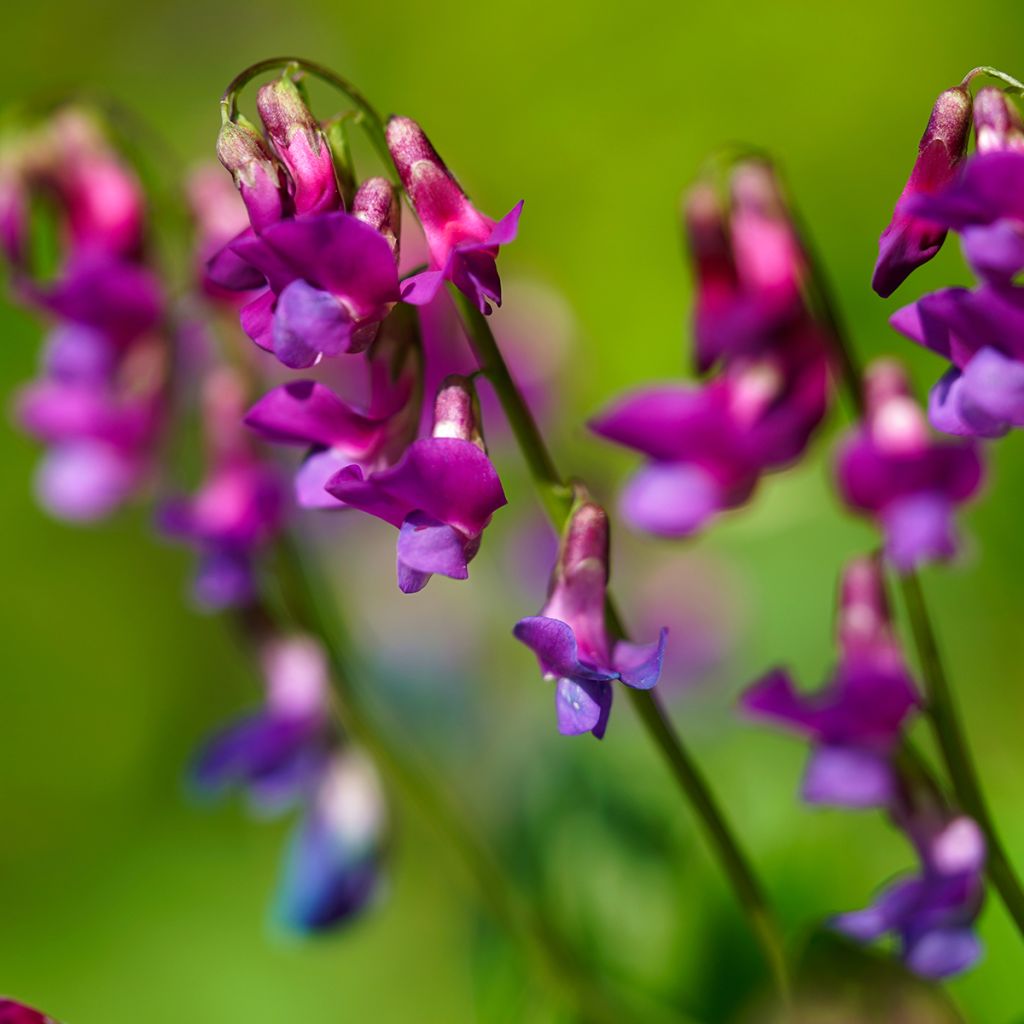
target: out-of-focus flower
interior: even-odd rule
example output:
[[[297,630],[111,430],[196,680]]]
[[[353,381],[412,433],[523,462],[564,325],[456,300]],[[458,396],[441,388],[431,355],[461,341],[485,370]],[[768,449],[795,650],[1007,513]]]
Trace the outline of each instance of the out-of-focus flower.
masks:
[[[973,927],[982,904],[984,892],[983,872],[986,854],[984,837],[974,821],[964,816],[944,820],[909,823],[909,830],[922,862],[918,873],[904,876],[886,886],[868,908],[839,915],[832,923],[836,929],[861,942],[871,942],[891,933],[899,939],[903,957],[909,969],[928,978],[944,978],[963,972],[977,961],[983,949]]]
[[[937,99],[919,146],[919,152],[910,176],[898,201],[892,219],[881,236],[878,257],[872,281],[873,289],[883,297],[890,296],[912,271],[929,260],[937,253],[945,238],[947,229],[921,213],[913,204],[914,198],[939,192],[954,179],[965,153],[970,134],[972,101],[969,91],[962,86],[944,91]]]
[[[284,925],[297,931],[309,933],[322,931],[347,921],[365,907],[377,892],[380,882],[380,865],[386,840],[387,820],[386,805],[379,777],[372,763],[359,750],[347,749],[333,755],[300,822],[289,849],[277,896],[277,916]]]
[[[1024,151],[1024,123],[1014,104],[1002,90],[994,87],[986,87],[979,90],[974,100],[973,113],[976,149],[979,154],[1005,150]]]
[[[211,738],[199,753],[192,770],[192,782],[203,792],[217,795],[230,787],[243,786],[254,804],[261,811],[274,812],[313,792],[329,760],[333,737],[329,722],[327,661],[321,645],[311,637],[296,635],[273,638],[265,643],[260,655],[267,696],[260,711],[243,717]]]
[[[742,696],[741,707],[752,716],[777,722],[809,738],[814,746],[803,783],[803,798],[809,802],[858,807],[890,807],[899,789],[891,760],[905,724],[919,703],[916,691],[891,628],[880,565],[873,559],[859,559],[848,565],[842,581],[839,617],[840,662],[830,682],[819,692],[808,696],[798,692],[785,670],[775,670],[754,685]]]
[[[411,443],[393,467],[367,475],[358,464],[350,465],[331,477],[326,486],[328,493],[348,505],[374,515],[399,529],[397,565],[399,587],[405,594],[420,591],[435,573],[455,579],[468,579],[468,564],[478,551],[482,534],[495,511],[507,503],[497,472],[487,456],[480,429],[479,414],[471,383],[466,378],[452,377],[443,383],[435,399],[432,436]]]
[[[498,223],[476,210],[447,168],[418,124],[410,118],[393,116],[387,124],[387,141],[393,159],[411,203],[423,227],[430,254],[430,269],[405,280],[402,285],[402,299],[419,306],[430,302],[446,280],[450,281],[484,313],[491,313],[490,302],[501,305],[501,286],[496,264],[500,246],[514,241],[522,205],[521,201]]]
[[[54,1020],[41,1012],[10,999],[0,998],[0,1024],[57,1024]]]
[[[886,360],[869,367],[865,380],[866,406],[865,420],[843,443],[837,455],[837,479],[844,499],[851,507],[876,519],[884,533],[886,554],[897,569],[906,572],[929,561],[951,557],[956,552],[957,540],[953,517],[957,506],[975,494],[982,480],[981,456],[974,444],[938,441],[930,436],[924,413],[912,398],[905,373],[898,363]]]
[[[651,461],[633,477],[623,493],[623,515],[634,526],[664,536],[677,537],[692,534],[721,511],[742,505],[750,496],[763,472],[786,465],[799,456],[826,412],[828,397],[828,365],[824,347],[813,326],[807,325],[803,340],[790,339],[784,348],[748,358],[735,357],[718,377],[704,384],[666,385],[626,396],[589,424],[598,435],[647,455]]]
[[[539,615],[519,620],[513,634],[536,653],[544,677],[556,682],[555,698],[559,732],[568,736],[590,732],[599,739],[604,735],[612,703],[612,682],[618,680],[637,689],[650,689],[659,681],[667,634],[663,628],[656,643],[638,644],[611,637],[607,626],[605,606],[609,566],[609,530],[606,512],[590,500],[577,503],[564,532],[547,599]]]
[[[209,263],[217,257],[236,263],[235,269],[250,276],[253,288],[261,286],[264,279],[255,269],[241,262],[226,246],[248,229],[249,221],[245,206],[220,169],[214,163],[196,167],[190,174],[186,184],[188,198],[195,225],[196,235],[195,253],[197,264],[197,277],[204,291],[210,298],[225,302],[237,303],[246,299],[245,291],[220,287],[211,276]]]
[[[200,565],[194,585],[195,599],[200,606],[212,610],[245,604],[255,593],[252,562],[257,552],[276,536],[283,519],[282,487],[276,471],[256,454],[242,424],[245,396],[244,384],[234,371],[223,367],[211,374],[204,388],[204,415],[210,462],[206,479],[194,497],[165,502],[160,514],[160,527],[166,534],[193,544],[200,553]]]

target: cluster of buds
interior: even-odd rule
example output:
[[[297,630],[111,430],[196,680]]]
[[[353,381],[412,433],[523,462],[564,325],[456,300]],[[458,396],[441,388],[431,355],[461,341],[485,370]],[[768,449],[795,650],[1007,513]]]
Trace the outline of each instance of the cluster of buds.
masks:
[[[48,447],[37,473],[36,490],[43,507],[60,518],[83,521],[101,518],[135,495],[151,476],[164,413],[168,365],[166,340],[159,334],[164,304],[162,288],[146,260],[144,200],[136,177],[104,137],[98,123],[84,110],[64,107],[40,125],[5,144],[0,153],[0,246],[10,267],[12,286],[19,300],[43,314],[53,324],[42,355],[40,376],[18,394],[16,413],[22,427]],[[31,244],[34,198],[46,197],[56,212],[55,230],[60,252],[52,276]]]
[[[398,581],[403,592],[418,592],[435,573],[463,580],[492,513],[506,501],[496,472],[487,457],[472,380],[444,378],[436,394],[433,417],[423,424],[429,436],[419,437],[423,380],[440,380],[435,366],[426,367],[416,306],[432,302],[446,280],[465,292],[482,312],[501,299],[496,264],[499,246],[514,238],[519,206],[498,225],[474,209],[418,125],[408,118],[392,117],[385,132],[395,171],[423,228],[430,257],[429,269],[399,281],[400,211],[397,192],[386,178],[370,178],[356,185],[351,166],[337,163],[343,147],[331,146],[331,133],[314,118],[292,73],[287,73],[260,89],[257,103],[265,134],[239,116],[224,123],[218,146],[219,158],[231,172],[248,212],[249,224],[207,261],[207,278],[213,288],[247,294],[239,319],[249,336],[291,370],[318,367],[317,378],[291,380],[262,397],[248,413],[246,423],[267,441],[306,449],[294,483],[298,503],[305,508],[361,509],[398,527]],[[340,397],[359,392],[355,402]]]
[[[871,941],[891,932],[901,936],[907,966],[928,977],[943,977],[967,969],[981,953],[972,925],[981,907],[985,844],[974,821],[953,816],[922,781],[907,770],[899,755],[905,731],[921,702],[892,627],[879,560],[858,558],[847,567],[841,584],[838,623],[840,661],[831,681],[816,694],[802,695],[784,670],[775,670],[751,687],[742,697],[741,706],[747,714],[780,724],[808,738],[813,745],[801,792],[808,803],[843,807],[884,809],[909,837],[921,857],[921,873],[887,888],[872,908],[840,916],[834,926],[859,941]]]
[[[826,412],[828,400],[828,342],[804,299],[810,268],[773,170],[764,160],[747,159],[731,171],[729,204],[723,204],[714,185],[702,181],[691,191],[686,203],[686,225],[697,281],[694,327],[696,369],[714,372],[706,382],[652,388],[625,397],[593,421],[590,427],[603,437],[643,453],[651,460],[630,482],[624,494],[624,515],[634,526],[668,537],[691,535],[723,510],[737,507],[749,498],[764,472],[783,467],[799,457]]]
[[[366,905],[377,889],[387,828],[387,814],[381,783],[370,760],[341,736],[331,721],[329,705],[329,669],[320,643],[306,635],[272,636],[262,643],[261,660],[267,695],[262,710],[241,719],[210,739],[197,758],[191,776],[198,791],[212,796],[234,787],[243,787],[257,810],[264,815],[301,808],[300,822],[291,843],[278,893],[276,916],[286,926],[302,932],[317,932],[349,919]]]
[[[921,144],[919,155],[890,224],[883,235],[874,283],[879,294],[889,296],[914,269],[933,257],[950,229],[960,234],[965,257],[982,282],[975,289],[950,288],[929,294],[894,314],[890,322],[900,332],[949,361],[951,367],[932,390],[929,411],[932,424],[941,431],[957,435],[996,437],[1024,424],[1024,289],[1016,281],[1024,265],[1024,127],[1014,99],[992,86],[981,89],[972,101],[966,84],[943,93],[937,101]],[[975,152],[967,155],[972,126],[975,139]]]

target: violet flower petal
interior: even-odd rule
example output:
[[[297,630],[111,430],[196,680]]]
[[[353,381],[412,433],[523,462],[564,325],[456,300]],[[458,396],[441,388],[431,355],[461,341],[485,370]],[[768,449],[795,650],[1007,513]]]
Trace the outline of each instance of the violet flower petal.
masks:
[[[806,769],[802,787],[802,798],[809,803],[858,808],[884,807],[889,805],[897,790],[889,755],[878,750],[826,744],[815,748],[811,753]]]
[[[421,513],[415,512],[408,516],[401,526],[397,547],[397,561],[399,568],[400,583],[403,568],[417,574],[439,574],[454,579],[467,579],[469,574],[466,553],[466,539],[454,528]]]
[[[617,678],[617,672],[584,665],[580,662],[577,640],[573,629],[565,622],[544,616],[534,616],[521,619],[513,629],[514,636],[534,651],[545,675],[593,681],[609,681]]]
[[[616,643],[613,655],[613,662],[622,682],[636,689],[651,689],[657,684],[662,670],[668,631],[664,626],[660,631],[658,640],[652,643],[642,644],[623,641]]]
[[[969,927],[958,928],[952,927],[928,931],[916,941],[910,944],[906,952],[907,966],[916,973],[925,977],[936,979],[946,978],[960,973],[972,966],[982,956],[981,942]]]
[[[292,281],[281,293],[276,306],[272,330],[273,351],[282,363],[292,369],[302,369],[315,365],[322,355],[334,356],[351,351],[353,336],[353,321],[349,310],[331,293],[314,287],[303,280]]]
[[[886,540],[885,547],[887,556],[900,572],[909,572],[927,562],[947,559],[956,553],[957,541],[953,518],[953,506],[949,499],[938,493],[925,493],[906,497],[890,503],[884,510],[881,517]]]
[[[555,695],[558,730],[563,735],[578,735],[590,732],[598,739],[602,738],[605,732],[612,702],[612,689],[610,683],[581,679],[560,678],[557,683]]]
[[[698,466],[686,463],[663,463],[653,462],[637,471],[624,487],[620,501],[624,518],[633,526],[661,536],[678,537],[690,535],[726,506],[719,484],[710,474]]]

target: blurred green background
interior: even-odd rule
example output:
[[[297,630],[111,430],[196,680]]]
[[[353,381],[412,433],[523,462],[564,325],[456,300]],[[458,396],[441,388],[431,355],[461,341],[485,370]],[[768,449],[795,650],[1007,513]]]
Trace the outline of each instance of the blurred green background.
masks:
[[[631,462],[588,439],[579,423],[621,387],[683,372],[690,291],[675,223],[679,192],[714,145],[741,138],[776,152],[835,282],[861,352],[905,355],[923,392],[941,367],[887,329],[888,312],[933,285],[965,278],[954,244],[887,303],[868,289],[876,239],[907,173],[933,97],[978,63],[1024,74],[1024,8],[1019,1],[699,4],[637,1],[618,10],[577,0],[479,5],[179,0],[175,3],[49,2],[5,12],[0,97],[16,99],[68,84],[118,96],[158,125],[187,163],[212,155],[222,85],[249,62],[281,52],[303,54],[345,72],[382,108],[416,116],[483,209],[497,216],[525,197],[521,237],[501,258],[506,279],[556,288],[573,345],[556,421],[566,465],[589,474],[608,498]],[[251,822],[239,806],[197,810],[183,796],[182,767],[203,734],[257,696],[229,630],[185,608],[188,555],[155,542],[144,512],[86,531],[46,521],[29,498],[33,446],[8,427],[0,432],[3,678],[0,736],[0,988],[73,1024],[212,1022],[432,1022],[548,1020],[545,995],[510,958],[454,857],[415,808],[400,807],[391,885],[379,909],[342,934],[317,943],[288,942],[268,929],[266,910],[287,825]],[[393,594],[391,540],[382,530],[320,522],[342,596],[369,648],[390,637],[373,684],[500,844],[507,863],[608,972],[639,981],[711,1022],[733,1013],[762,970],[727,890],[660,763],[621,700],[604,744],[556,737],[550,693],[508,626],[540,605],[542,585],[510,587],[501,536],[512,542],[516,513],[507,511],[475,564],[472,586],[436,583],[416,599]],[[671,615],[723,649],[715,669],[673,695],[672,709],[760,868],[795,943],[811,921],[864,904],[879,883],[913,863],[909,848],[878,816],[808,811],[795,798],[804,752],[799,742],[739,722],[732,709],[739,688],[774,662],[788,662],[805,682],[817,682],[831,662],[832,590],[842,560],[874,543],[870,529],[845,517],[828,489],[826,435],[799,469],[767,481],[754,504],[683,549],[620,535],[617,572],[627,610],[636,610],[655,567]],[[960,565],[925,577],[981,769],[1012,855],[1024,866],[1022,657],[1024,446],[1015,435],[994,448],[987,497],[963,517],[973,541]],[[982,915],[985,961],[950,988],[968,1021],[1024,1021],[1020,981],[1024,952],[997,900]],[[0,309],[0,391],[6,399],[33,371],[39,328],[27,315]],[[498,458],[521,523],[530,506],[513,454],[499,445]]]

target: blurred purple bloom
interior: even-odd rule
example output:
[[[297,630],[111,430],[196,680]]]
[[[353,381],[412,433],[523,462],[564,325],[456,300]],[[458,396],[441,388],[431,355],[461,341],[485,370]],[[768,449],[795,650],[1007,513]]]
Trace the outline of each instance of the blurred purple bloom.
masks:
[[[539,615],[522,619],[515,626],[514,635],[536,653],[543,677],[556,682],[555,697],[559,731],[565,736],[590,732],[599,739],[604,735],[612,703],[612,682],[618,680],[637,689],[650,689],[659,681],[667,634],[663,628],[657,642],[641,645],[610,637],[605,615],[609,538],[607,515],[601,507],[589,501],[577,505],[566,527],[547,600]]]
[[[284,925],[299,932],[316,933],[346,921],[366,906],[379,888],[381,859],[386,838],[386,807],[381,784],[373,764],[360,752],[348,750],[334,755],[323,774],[291,842],[277,896],[277,916]]]
[[[10,999],[0,998],[0,1024],[57,1024],[54,1020],[48,1016],[19,1002]]]
[[[923,413],[912,398],[903,368],[892,361],[878,361],[866,374],[866,419],[843,443],[837,455],[837,478],[844,500],[853,508],[876,519],[884,533],[886,554],[898,570],[907,572],[927,562],[949,558],[956,552],[957,542],[953,518],[956,507],[976,493],[982,480],[982,463],[975,445],[932,440]]]
[[[937,253],[948,231],[914,206],[915,198],[939,192],[954,179],[967,147],[971,125],[971,96],[966,88],[958,87],[943,92],[937,99],[919,146],[919,152],[910,176],[897,203],[892,219],[880,237],[879,254],[872,281],[873,289],[884,298],[890,296],[914,269],[928,261]]]
[[[418,124],[410,118],[393,116],[386,125],[388,146],[406,192],[424,230],[430,255],[430,269],[405,280],[402,285],[402,299],[420,306],[431,301],[446,280],[451,282],[470,299],[483,314],[491,313],[490,302],[501,305],[501,285],[496,265],[499,247],[515,240],[522,202],[518,203],[501,221],[496,223],[476,210],[447,168]]]
[[[453,377],[443,384],[436,397],[433,436],[413,442],[393,467],[366,475],[359,464],[350,465],[331,477],[326,486],[329,493],[346,504],[375,516],[398,528],[397,564],[399,587],[405,594],[420,591],[435,573],[455,579],[468,579],[468,564],[478,550],[482,533],[496,510],[507,503],[498,475],[486,453],[480,433],[475,397],[467,380]]]
[[[830,682],[817,693],[809,695],[798,692],[786,671],[776,669],[750,688],[742,697],[741,706],[746,713],[781,724],[809,738],[814,746],[803,783],[803,798],[809,802],[858,807],[890,806],[897,792],[897,781],[890,761],[906,722],[919,704],[916,692],[891,629],[880,567],[875,560],[861,559],[850,564],[843,577],[839,620],[840,662]]]
[[[890,933],[899,938],[904,960],[909,968],[922,976],[939,979],[961,973],[979,960],[982,949],[973,927],[982,903],[984,891],[985,842],[979,827],[970,818],[960,817],[930,828],[929,834],[913,836],[921,859],[921,869],[917,874],[905,876],[887,885],[868,908],[839,915],[832,923],[836,929],[860,942],[871,942]]]

